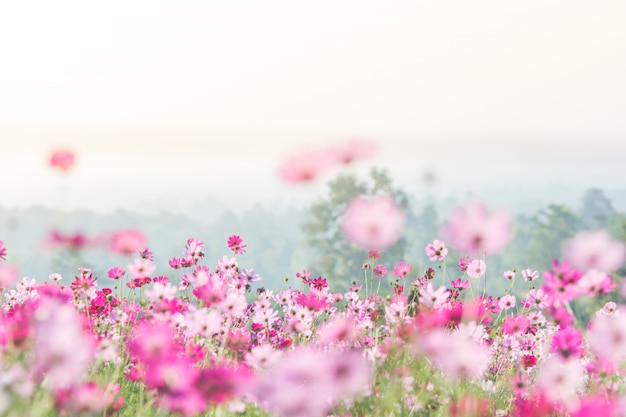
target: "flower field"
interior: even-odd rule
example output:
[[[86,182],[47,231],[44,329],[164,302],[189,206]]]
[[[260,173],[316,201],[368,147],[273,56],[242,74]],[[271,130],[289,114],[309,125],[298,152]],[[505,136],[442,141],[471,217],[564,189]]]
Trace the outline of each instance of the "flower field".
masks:
[[[91,269],[82,267],[72,274],[51,272],[46,280],[18,278],[16,270],[4,263],[12,250],[0,240],[0,288],[4,296],[0,316],[0,416],[268,416],[291,417],[356,416],[575,416],[626,416],[626,307],[622,305],[626,290],[618,273],[626,259],[626,245],[603,230],[583,230],[562,243],[562,254],[545,272],[532,269],[491,271],[490,260],[510,243],[515,231],[507,211],[489,211],[483,204],[473,203],[453,209],[435,237],[423,249],[431,265],[418,271],[409,259],[392,263],[386,260],[387,250],[402,239],[407,213],[391,194],[355,195],[345,205],[339,221],[340,239],[362,253],[362,266],[353,272],[353,281],[336,291],[335,279],[304,270],[294,273],[295,283],[280,289],[266,288],[260,275],[239,256],[256,249],[233,233],[222,246],[227,254],[214,262],[206,257],[202,240],[193,237],[180,244],[180,256],[168,259],[169,273],[157,276],[154,256],[143,233],[131,228],[93,239],[54,231],[45,245],[61,245],[71,250],[104,244],[123,261],[109,267],[106,276],[96,277]],[[322,171],[372,154],[373,146],[352,141],[340,149],[322,151],[324,158],[296,157],[280,169],[285,181],[310,182]],[[73,154],[66,152],[52,157],[50,164],[66,174],[74,162]],[[486,294],[486,279],[509,284],[501,294]]]
[[[248,249],[242,238],[234,234],[225,245],[233,252],[210,266],[206,261],[201,240],[189,238],[180,257],[169,260],[171,276],[154,276],[153,256],[137,231],[124,231],[113,238],[111,247],[131,258],[127,267],[113,266],[99,284],[89,269],[80,268],[72,279],[53,273],[45,283],[26,277],[4,288],[0,333],[2,377],[0,388],[0,411],[6,416],[65,416],[268,415],[291,417],[387,415],[392,416],[618,416],[626,413],[623,366],[626,355],[626,310],[614,301],[621,300],[619,280],[610,273],[624,264],[625,246],[601,231],[580,233],[565,245],[566,260],[555,260],[550,271],[505,271],[498,279],[522,282],[527,289],[521,297],[511,292],[490,296],[480,291],[490,260],[484,254],[498,250],[507,242],[508,223],[497,214],[490,215],[477,205],[455,211],[443,231],[456,250],[483,255],[481,259],[463,255],[453,270],[444,267],[452,254],[444,241],[436,240],[424,248],[433,266],[417,274],[408,262],[385,266],[383,253],[376,249],[363,252],[364,264],[348,292],[332,292],[326,279],[304,271],[295,274],[303,289],[274,290],[264,288],[256,271],[239,265],[237,257]],[[589,323],[582,322],[572,309],[572,303],[585,298],[602,300]],[[374,241],[381,236],[386,243],[397,226],[395,220],[385,233],[370,228]],[[358,219],[379,219],[379,214],[346,220],[346,227],[364,227]],[[11,250],[1,244],[0,255],[4,259]],[[359,235],[358,244],[368,244],[368,235]]]

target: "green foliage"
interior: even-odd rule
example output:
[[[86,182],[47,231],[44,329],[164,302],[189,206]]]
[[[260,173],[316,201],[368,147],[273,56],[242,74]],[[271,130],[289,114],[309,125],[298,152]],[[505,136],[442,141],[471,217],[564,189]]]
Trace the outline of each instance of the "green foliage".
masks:
[[[610,199],[606,196],[602,190],[595,188],[591,188],[585,192],[582,198],[581,205],[580,214],[583,224],[586,229],[596,229],[606,227],[616,212]]]
[[[561,259],[561,250],[563,242],[572,237],[576,232],[580,230],[581,222],[579,215],[566,205],[549,204],[549,206],[539,211],[531,217],[519,216],[515,239],[506,252],[517,255],[520,267],[528,267],[538,269],[544,269],[548,268],[553,259]]]
[[[309,210],[310,219],[302,226],[306,236],[306,244],[315,254],[314,263],[309,267],[315,273],[319,273],[326,277],[331,285],[337,289],[345,289],[349,286],[351,281],[356,279],[355,273],[367,258],[367,252],[345,240],[342,233],[341,224],[342,215],[350,199],[358,195],[374,195],[387,194],[395,198],[396,202],[410,214],[408,198],[405,192],[394,186],[389,176],[385,170],[373,168],[366,180],[361,180],[350,174],[342,174],[328,184],[328,195],[323,199],[313,204]],[[404,259],[407,244],[406,238],[401,238],[398,242],[389,248],[382,255],[380,260],[389,267]]]

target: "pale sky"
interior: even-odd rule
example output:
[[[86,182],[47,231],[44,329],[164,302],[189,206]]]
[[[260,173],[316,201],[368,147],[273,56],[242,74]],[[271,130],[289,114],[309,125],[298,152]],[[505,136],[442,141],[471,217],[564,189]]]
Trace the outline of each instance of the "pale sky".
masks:
[[[382,153],[372,163],[390,167],[408,185],[426,170],[435,170],[444,185],[540,181],[548,174],[561,181],[618,187],[626,174],[621,163],[626,153],[626,1],[529,0],[522,2],[484,1],[252,1],[97,1],[2,1],[0,11],[0,164],[11,180],[4,180],[2,203],[9,205],[49,201],[59,179],[46,169],[45,158],[51,148],[70,145],[80,157],[74,176],[62,185],[75,204],[90,207],[103,196],[118,195],[127,200],[138,194],[162,193],[165,188],[199,183],[222,198],[255,199],[261,195],[311,192],[282,187],[276,176],[277,164],[294,149],[332,143],[353,136],[378,141]]]

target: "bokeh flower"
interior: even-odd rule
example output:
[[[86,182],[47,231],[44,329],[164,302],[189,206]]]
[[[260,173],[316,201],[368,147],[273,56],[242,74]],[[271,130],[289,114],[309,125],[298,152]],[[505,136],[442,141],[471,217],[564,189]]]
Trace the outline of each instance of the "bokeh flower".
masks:
[[[577,233],[574,237],[565,243],[563,249],[564,258],[570,262],[572,266],[583,271],[591,269],[595,269],[610,273],[620,268],[624,263],[626,256],[626,245],[622,242],[618,240],[614,240],[606,230],[596,230],[594,231],[585,231]]]
[[[350,139],[334,149],[338,161],[343,164],[349,164],[358,159],[371,157],[375,155],[377,151],[377,146],[375,143],[356,139]]]
[[[338,161],[336,151],[332,149],[324,149],[320,150],[306,150],[292,155],[284,162],[279,171],[280,177],[284,180],[292,183],[309,182],[314,181],[317,177],[331,168],[337,165]]]
[[[141,248],[146,246],[146,238],[140,231],[133,229],[123,229],[114,234],[111,239],[110,248],[113,252],[123,254],[131,254],[140,250]]]
[[[342,229],[345,237],[351,242],[365,249],[374,248],[380,250],[384,250],[398,241],[406,218],[406,212],[389,196],[378,196],[370,198],[363,196],[358,196],[349,201],[342,220]]]
[[[68,150],[57,150],[53,151],[50,157],[49,162],[52,167],[57,168],[64,172],[66,172],[74,165],[75,161],[75,155],[72,151]]]
[[[442,228],[441,233],[446,241],[462,253],[474,255],[497,254],[509,243],[512,237],[512,229],[509,214],[505,211],[500,211],[490,214],[483,204],[474,203],[462,208],[456,208]]]

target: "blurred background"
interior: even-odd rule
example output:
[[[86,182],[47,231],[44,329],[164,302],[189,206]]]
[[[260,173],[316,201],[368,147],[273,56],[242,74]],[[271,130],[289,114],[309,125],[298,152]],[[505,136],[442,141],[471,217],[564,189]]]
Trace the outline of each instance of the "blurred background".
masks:
[[[78,260],[68,261],[65,250],[39,249],[51,229],[96,235],[131,226],[144,230],[163,270],[169,257],[181,255],[186,238],[196,235],[208,242],[209,263],[226,252],[226,237],[235,233],[250,241],[247,262],[275,282],[312,263],[301,227],[312,203],[324,199],[337,172],[327,174],[309,184],[286,184],[278,174],[280,165],[295,152],[357,138],[377,143],[378,155],[349,167],[342,173],[365,179],[371,167],[384,168],[395,185],[408,194],[416,220],[428,206],[438,215],[429,231],[413,229],[406,257],[422,262],[424,246],[437,237],[437,226],[451,206],[478,198],[493,207],[505,207],[530,221],[553,204],[578,216],[563,236],[581,228],[602,226],[622,234],[619,214],[626,211],[626,118],[626,3],[619,1],[590,2],[567,0],[511,2],[487,1],[319,1],[306,3],[289,1],[111,1],[104,3],[63,1],[4,2],[0,7],[0,158],[3,174],[0,204],[0,237],[9,249],[9,261],[20,265],[20,273],[43,279],[52,271],[69,274],[79,261],[102,271],[117,259],[103,249],[80,249]],[[582,218],[584,199],[610,205],[610,225],[592,224]],[[48,162],[52,151],[67,148],[76,154],[76,164],[66,172],[53,171]],[[544,264],[535,258],[513,262]]]

